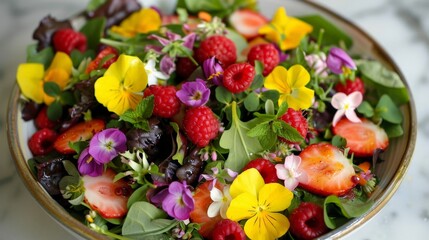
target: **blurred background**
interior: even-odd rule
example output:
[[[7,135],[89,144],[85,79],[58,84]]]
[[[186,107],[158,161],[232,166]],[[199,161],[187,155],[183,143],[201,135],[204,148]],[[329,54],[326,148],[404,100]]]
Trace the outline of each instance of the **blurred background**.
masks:
[[[316,2],[329,8],[356,24],[371,35],[391,56],[403,72],[410,87],[416,104],[418,123],[418,138],[412,162],[403,183],[384,209],[367,224],[346,238],[347,239],[424,239],[429,233],[429,164],[426,163],[429,158],[429,151],[425,150],[425,144],[429,143],[429,110],[427,106],[429,85],[429,14],[429,0],[340,0],[317,0]],[[18,176],[9,153],[6,137],[5,129],[8,99],[15,82],[16,66],[25,60],[25,50],[27,45],[33,42],[31,36],[40,19],[49,14],[60,19],[71,15],[83,9],[88,1],[84,0],[0,0],[0,7],[0,195],[0,239],[46,239],[75,239],[45,213],[25,188]]]

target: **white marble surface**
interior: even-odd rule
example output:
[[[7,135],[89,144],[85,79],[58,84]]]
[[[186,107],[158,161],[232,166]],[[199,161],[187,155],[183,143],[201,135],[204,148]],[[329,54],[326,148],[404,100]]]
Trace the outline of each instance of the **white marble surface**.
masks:
[[[346,239],[374,240],[389,239],[426,239],[429,234],[429,165],[429,153],[425,148],[425,144],[429,143],[429,109],[427,105],[427,94],[429,87],[429,1],[425,0],[316,0],[320,3],[332,9],[361,27],[371,35],[389,52],[404,74],[411,88],[416,104],[418,123],[418,138],[412,162],[405,178],[397,192],[381,212],[359,230],[349,235]],[[16,66],[21,62],[25,61],[25,46],[31,42],[32,32],[41,18],[49,13],[58,17],[67,16],[83,8],[88,0],[0,0],[0,120],[0,152],[2,156],[0,160],[0,239],[12,239],[16,240],[25,239],[75,239],[46,214],[25,188],[17,174],[9,153],[5,133],[5,120],[8,96],[14,83]]]

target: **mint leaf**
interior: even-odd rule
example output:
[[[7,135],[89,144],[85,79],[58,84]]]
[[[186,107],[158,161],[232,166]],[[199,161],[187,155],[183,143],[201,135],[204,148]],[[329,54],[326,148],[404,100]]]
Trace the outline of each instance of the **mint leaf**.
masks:
[[[262,135],[258,137],[258,140],[261,145],[264,149],[270,149],[276,144],[277,140],[277,134],[275,134],[271,129],[264,135]]]
[[[154,98],[152,95],[141,100],[138,105],[137,105],[135,110],[128,110],[125,112],[120,116],[120,120],[130,123],[134,125],[134,127],[145,130],[145,131],[149,131],[149,123],[147,119],[151,117],[153,111],[154,103]]]
[[[247,135],[250,137],[259,137],[268,134],[268,133],[271,129],[269,122],[263,122],[265,123],[258,124],[254,127],[248,131]]]
[[[280,137],[284,138],[289,141],[292,142],[297,143],[301,143],[304,139],[296,129],[287,123],[281,120],[274,120],[272,126],[272,130]]]

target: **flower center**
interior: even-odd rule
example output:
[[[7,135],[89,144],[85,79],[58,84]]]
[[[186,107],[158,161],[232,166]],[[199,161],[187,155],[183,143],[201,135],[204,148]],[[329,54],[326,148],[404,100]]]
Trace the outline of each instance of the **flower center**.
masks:
[[[202,93],[199,91],[195,91],[193,96],[190,98],[193,100],[200,100],[202,97]]]

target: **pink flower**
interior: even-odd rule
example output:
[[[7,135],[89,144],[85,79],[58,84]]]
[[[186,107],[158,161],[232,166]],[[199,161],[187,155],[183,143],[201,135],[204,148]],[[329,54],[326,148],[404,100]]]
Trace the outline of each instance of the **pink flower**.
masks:
[[[356,114],[354,110],[360,105],[363,99],[362,93],[358,91],[356,91],[348,95],[344,94],[346,93],[339,92],[335,94],[332,98],[331,103],[334,108],[338,110],[337,111],[334,116],[333,121],[333,126],[335,126],[338,122],[344,115],[351,121],[356,123],[361,122],[361,121]]]
[[[328,76],[328,72],[327,71],[328,67],[326,61],[326,55],[322,52],[318,53],[320,54],[312,54],[305,56],[305,59],[308,65],[313,69],[314,69],[316,75],[318,75],[321,77],[326,77]]]
[[[280,179],[284,180],[284,186],[288,189],[292,191],[298,186],[299,182],[307,181],[307,177],[306,173],[299,170],[299,166],[301,163],[301,158],[298,156],[292,154],[286,157],[285,160],[284,164],[276,164],[275,168],[276,168],[277,177]]]
[[[334,47],[330,49],[326,62],[328,67],[333,73],[337,74],[341,74],[349,72],[350,70],[354,70],[356,69],[356,65],[352,59],[343,49]]]
[[[169,185],[167,189],[162,190],[151,199],[155,204],[161,204],[164,211],[166,211],[168,215],[178,220],[185,220],[189,218],[191,212],[194,208],[194,201],[192,197],[192,193],[187,185],[185,181],[182,183],[175,181]]]

